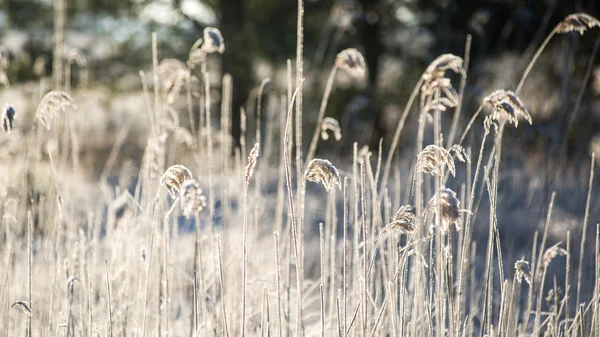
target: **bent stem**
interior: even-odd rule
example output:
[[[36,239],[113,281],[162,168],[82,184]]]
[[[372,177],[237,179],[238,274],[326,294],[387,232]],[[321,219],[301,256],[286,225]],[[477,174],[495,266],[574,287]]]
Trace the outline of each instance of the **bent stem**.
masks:
[[[393,137],[389,152],[386,161],[383,173],[382,182],[388,182],[389,173],[394,154],[398,145],[400,135],[403,129],[405,122],[407,116],[417,94],[418,93],[424,79],[421,77],[414,88],[411,94],[399,121]],[[383,191],[381,190],[379,194],[381,195]],[[380,188],[383,189],[383,186]]]
[[[305,162],[307,163],[311,161],[315,154],[320,131],[321,131],[321,125],[324,118],[325,110],[327,106],[329,97],[333,86],[333,82],[335,75],[337,71],[337,67],[333,66],[329,74],[324,94],[321,103],[316,123],[315,131],[312,138],[307,155]]]
[[[545,48],[548,43],[551,39],[556,33],[556,28],[552,30],[552,31],[546,38],[542,44],[538,49],[532,59],[529,63],[517,86],[515,90],[515,94],[518,94],[522,87],[526,78],[540,55]]]

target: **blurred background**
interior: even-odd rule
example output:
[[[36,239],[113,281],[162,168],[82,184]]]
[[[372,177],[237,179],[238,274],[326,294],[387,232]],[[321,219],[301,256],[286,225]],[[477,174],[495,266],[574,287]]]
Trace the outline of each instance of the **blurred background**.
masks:
[[[327,150],[342,158],[351,158],[353,142],[369,146],[375,154],[380,138],[386,150],[408,97],[427,65],[440,54],[451,53],[464,57],[466,36],[472,35],[472,43],[460,133],[484,96],[497,89],[514,89],[532,55],[555,25],[567,15],[578,11],[599,16],[599,3],[589,0],[364,0],[356,1],[306,0],[305,5],[305,76],[304,119],[307,137],[312,134],[327,76],[337,53],[345,48],[354,47],[362,52],[368,66],[367,76],[358,84],[342,73],[338,74],[325,116],[339,119],[344,137],[342,141],[318,148],[322,156]],[[127,167],[139,165],[147,137],[142,88],[139,71],[150,74],[152,69],[151,34],[157,32],[159,60],[174,58],[185,62],[191,47],[207,26],[218,27],[223,34],[226,48],[222,55],[211,57],[209,67],[213,74],[215,102],[219,102],[221,74],[230,73],[233,79],[233,144],[239,144],[240,126],[239,108],[246,106],[251,124],[257,89],[263,79],[272,78],[266,92],[282,94],[286,91],[286,62],[290,58],[293,69],[296,50],[297,1],[286,0],[65,0],[64,35],[64,52],[70,66],[83,60],[83,66],[73,68],[70,78],[80,110],[80,130],[86,137],[81,150],[84,163],[99,177],[119,131],[125,123],[132,128],[121,150]],[[597,27],[582,35],[571,33],[554,37],[536,64],[520,94],[535,123],[508,131],[503,161],[510,181],[499,188],[512,200],[502,205],[511,210],[526,208],[532,224],[542,218],[552,190],[558,190],[557,203],[567,211],[566,217],[580,217],[585,203],[591,150],[600,151],[600,69],[593,58],[600,31]],[[33,111],[43,88],[49,89],[53,63],[54,2],[50,0],[2,0],[0,8],[0,45],[10,61],[0,99],[15,105],[16,111]],[[407,127],[402,136],[399,153],[413,148],[415,128]],[[482,130],[478,123],[464,145],[480,144]],[[406,125],[416,125],[416,114],[410,114]],[[446,127],[452,117],[450,112],[443,116]],[[182,94],[179,107],[185,112],[185,98]],[[600,212],[599,205],[592,205],[592,215]],[[510,211],[508,215],[523,218],[519,213]]]
[[[443,52],[463,56],[466,36],[470,33],[473,37],[468,83],[466,90],[466,116],[476,108],[478,99],[495,89],[513,89],[533,53],[557,22],[570,13],[582,11],[594,16],[598,13],[598,2],[589,0],[361,0],[357,1],[307,0],[305,6],[305,49],[307,85],[305,116],[308,124],[315,119],[326,76],[337,53],[344,48],[355,47],[364,53],[368,66],[368,78],[361,84],[338,83],[336,93],[331,97],[327,115],[338,118],[350,140],[375,146],[381,137],[387,142],[410,92],[427,64]],[[294,60],[296,44],[296,0],[66,0],[65,33],[65,53],[76,52],[85,56],[89,73],[85,85],[115,93],[139,91],[142,85],[137,72],[151,66],[151,32],[157,32],[159,57],[185,60],[191,46],[206,26],[217,26],[223,33],[228,48],[218,61],[221,72],[232,74],[234,87],[233,112],[233,138],[239,138],[239,107],[246,103],[252,91],[264,78],[270,77],[284,90],[286,59]],[[588,155],[589,145],[598,127],[598,111],[593,109],[600,89],[597,72],[593,72],[583,96],[581,107],[572,123],[576,128],[568,131],[565,126],[573,109],[598,32],[583,35],[573,34],[553,39],[525,86],[523,96],[535,122],[528,142],[537,139],[567,146],[569,156],[579,162]],[[7,72],[11,83],[22,83],[36,80],[52,71],[53,2],[49,0],[1,0],[0,43],[10,55],[11,64]],[[74,87],[78,79],[75,68],[73,77]]]

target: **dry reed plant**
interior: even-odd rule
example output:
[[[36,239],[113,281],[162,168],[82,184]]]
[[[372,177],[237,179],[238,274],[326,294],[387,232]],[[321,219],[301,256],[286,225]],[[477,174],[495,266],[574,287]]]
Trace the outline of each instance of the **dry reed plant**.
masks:
[[[336,185],[341,190],[340,176],[336,168],[332,163],[327,160],[323,159],[314,159],[309,162],[307,169],[304,174],[304,180],[312,182],[322,184],[325,188],[327,192],[331,192]]]
[[[421,91],[422,110],[426,113],[431,110],[441,109],[445,111],[447,107],[452,107],[456,106],[459,99],[449,80],[444,76],[449,69],[455,73],[464,74],[463,62],[462,58],[452,54],[443,54],[435,59],[426,69],[415,86],[401,115],[394,133],[383,171],[382,181],[388,181],[390,171],[394,155],[399,142],[401,133],[404,127],[405,121],[417,95]],[[445,96],[441,96],[442,92]]]
[[[531,287],[532,283],[532,276],[530,268],[530,264],[528,261],[522,260],[518,260],[520,261],[515,262],[514,269],[515,267],[515,272],[514,277],[515,281],[521,283],[524,279]]]
[[[323,135],[322,130],[324,123],[325,110],[333,87],[333,83],[337,70],[341,69],[347,72],[352,78],[357,79],[364,77],[366,66],[364,58],[358,50],[354,48],[350,48],[342,51],[337,55],[333,66],[329,74],[325,88],[325,91],[320,106],[317,118],[315,131],[314,133],[307,153],[306,162],[309,162],[313,159],[316,152],[319,134]],[[339,130],[339,124],[337,128]]]
[[[172,198],[175,199],[180,196],[185,182],[192,179],[192,175],[189,169],[182,165],[174,165],[169,167],[160,179],[161,185],[165,187],[169,192]]]
[[[461,229],[460,221],[460,215],[461,211],[460,206],[460,202],[457,198],[456,193],[450,189],[446,188],[443,188],[431,198],[427,206],[426,210],[433,212],[440,221],[442,231],[447,233],[453,223],[458,231]]]
[[[321,139],[325,140],[329,140],[329,135],[328,131],[329,131],[333,134],[336,141],[340,141],[342,137],[341,129],[338,121],[335,119],[331,117],[325,117],[322,122],[321,127]]]
[[[519,119],[525,119],[530,124],[532,124],[532,119],[527,109],[519,97],[514,92],[506,90],[498,90],[493,92],[484,98],[482,105],[492,107],[491,120],[499,124],[503,124],[505,123],[512,124],[517,128]]]
[[[528,75],[544,49],[555,34],[562,34],[574,31],[576,31],[581,35],[589,29],[600,26],[600,21],[588,14],[584,13],[575,13],[568,16],[556,25],[538,49],[527,66],[515,90],[515,93],[519,93]]]
[[[203,38],[197,40],[190,50],[187,63],[189,68],[191,69],[195,68],[198,64],[204,64],[207,54],[216,53],[222,54],[225,49],[224,39],[221,33],[217,28],[208,27],[203,30]]]
[[[410,205],[402,205],[398,210],[394,216],[392,220],[385,228],[389,228],[391,230],[398,231],[405,234],[411,233],[415,231],[416,227],[416,210],[414,206]]]
[[[442,176],[444,175],[444,169],[447,167],[450,173],[455,176],[456,171],[454,161],[451,154],[445,149],[436,145],[428,145],[417,156],[416,172],[420,172],[433,175]]]
[[[180,193],[181,197],[181,205],[183,212],[184,216],[188,219],[195,215],[199,213],[205,208],[207,204],[206,199],[200,186],[195,179],[189,179],[183,182]]]
[[[50,120],[57,117],[60,113],[64,113],[69,107],[73,109],[77,108],[74,100],[68,93],[61,91],[51,91],[44,95],[37,108],[35,113],[36,119],[38,119],[46,129],[50,130]]]

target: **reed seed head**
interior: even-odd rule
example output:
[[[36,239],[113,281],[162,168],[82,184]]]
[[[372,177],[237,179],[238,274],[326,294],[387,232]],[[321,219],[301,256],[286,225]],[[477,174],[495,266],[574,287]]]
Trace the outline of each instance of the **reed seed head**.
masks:
[[[415,231],[416,227],[416,208],[411,205],[402,205],[398,210],[390,223],[386,227],[392,230],[395,230],[405,234],[411,233]]]
[[[560,33],[567,33],[572,31],[576,31],[582,36],[586,30],[589,29],[600,26],[600,21],[594,17],[588,14],[584,13],[575,13],[570,15],[569,15],[555,27],[555,32]]]
[[[6,104],[0,116],[0,125],[1,125],[4,132],[9,133],[13,130],[14,123],[16,112],[12,106],[8,104]]]
[[[309,163],[304,175],[305,180],[313,182],[322,184],[325,188],[327,192],[331,192],[336,184],[340,190],[341,188],[341,184],[339,175],[337,170],[330,161],[323,159],[312,159]]]
[[[457,159],[458,158],[461,162],[465,163],[463,162],[471,163],[470,158],[467,153],[466,151],[461,145],[455,144],[450,148],[449,153],[453,152]]]
[[[224,40],[221,33],[219,29],[211,27],[206,27],[203,32],[203,38],[197,40],[192,47],[189,53],[187,64],[192,70],[198,64],[204,62],[207,54],[214,53],[216,52],[222,54],[225,49]]]
[[[568,254],[566,250],[562,248],[559,247],[560,243],[557,243],[557,244],[547,249],[546,250],[543,255],[542,261],[544,268],[547,268],[548,266],[554,258],[560,255],[561,256],[565,256]]]
[[[195,179],[190,179],[183,182],[181,189],[181,205],[183,212],[184,216],[189,219],[191,217],[195,214],[199,213],[207,206],[206,198],[203,194],[203,192],[199,185]]]
[[[456,225],[457,230],[461,230],[460,221],[460,201],[457,199],[456,194],[453,190],[446,188],[442,188],[439,192],[434,195],[428,203],[427,210],[432,212],[439,216],[442,231],[447,232],[452,224]],[[438,214],[438,209],[439,207],[440,214]]]
[[[363,56],[357,49],[353,48],[349,48],[344,50],[337,54],[335,62],[335,67],[345,70],[351,76],[356,79],[360,79],[364,76],[366,68],[366,64]]]
[[[508,122],[516,127],[518,127],[519,118],[522,118],[532,124],[532,119],[524,104],[514,92],[507,90],[498,90],[483,98],[483,105],[491,106],[492,110],[491,116],[492,120],[500,124]]]
[[[185,181],[192,179],[192,175],[189,169],[182,165],[173,165],[167,169],[161,178],[161,185],[167,188],[172,198],[175,199],[180,196],[182,187]]]
[[[250,179],[254,173],[257,162],[259,157],[260,151],[260,144],[256,143],[250,152],[248,158],[248,163],[245,169],[245,182],[248,186]]]
[[[530,268],[530,263],[527,261],[523,260],[519,260],[515,263],[514,267],[515,269],[514,280],[522,284],[523,278],[531,287],[532,283],[532,274]]]
[[[322,122],[321,127],[321,137],[324,141],[329,139],[329,135],[327,131],[331,131],[332,132],[334,136],[336,141],[340,141],[342,137],[341,130],[339,123],[336,119],[329,117],[325,117]]]
[[[447,150],[442,147],[433,144],[427,146],[417,157],[416,171],[439,176],[444,175],[444,167],[447,166],[452,175],[455,176],[455,166],[453,158]]]
[[[225,51],[225,46],[223,37],[219,29],[212,27],[206,27],[203,32],[203,43],[201,49],[204,53],[208,54],[217,52],[217,53],[221,54]]]
[[[61,91],[51,91],[46,94],[42,99],[37,107],[35,116],[49,131],[50,127],[49,120],[55,117],[60,113],[65,111],[69,107],[76,109],[76,105],[74,100],[68,93]]]
[[[445,77],[446,71],[450,70],[460,74],[464,73],[463,60],[461,57],[451,54],[443,54],[434,60],[426,69],[422,76],[423,83],[421,87],[421,102],[429,101],[425,105],[425,111],[436,110],[444,111],[448,108],[455,107],[458,102],[458,95],[452,86],[450,79]],[[440,93],[439,97],[434,97],[436,92]]]
[[[437,79],[445,77],[445,71],[451,70],[456,73],[460,74],[464,72],[463,65],[463,60],[461,57],[451,54],[443,54],[436,58],[426,69],[423,75],[423,79],[426,83]]]

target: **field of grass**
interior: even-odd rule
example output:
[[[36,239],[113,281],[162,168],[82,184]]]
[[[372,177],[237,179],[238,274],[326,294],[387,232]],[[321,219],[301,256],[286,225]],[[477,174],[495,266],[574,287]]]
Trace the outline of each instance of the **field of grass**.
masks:
[[[184,336],[339,337],[600,336],[600,228],[594,153],[586,162],[576,163],[577,178],[564,176],[564,183],[547,192],[542,177],[528,166],[529,155],[516,144],[519,134],[535,123],[520,92],[548,41],[567,34],[597,32],[600,21],[586,14],[571,14],[558,24],[535,54],[516,88],[499,88],[486,94],[476,111],[463,111],[466,80],[469,73],[470,37],[466,43],[464,55],[441,54],[424,70],[407,103],[394,121],[394,133],[374,148],[354,142],[351,151],[336,153],[336,143],[347,136],[337,120],[328,116],[327,104],[340,75],[348,81],[360,81],[365,75],[365,60],[358,49],[340,50],[326,79],[318,111],[314,117],[303,111],[303,36],[298,34],[296,58],[288,61],[286,86],[266,78],[257,88],[251,110],[242,112],[239,147],[232,137],[232,115],[240,109],[231,105],[233,79],[211,65],[226,49],[227,36],[210,27],[191,49],[187,60],[161,59],[154,34],[152,70],[140,70],[143,92],[120,96],[107,103],[102,91],[86,89],[85,57],[77,54],[63,55],[61,29],[57,33],[52,79],[42,76],[39,83],[9,83],[5,72],[11,65],[4,52],[0,76],[7,105],[2,110],[0,127],[0,336]],[[575,217],[556,209],[555,204],[571,204],[583,212]],[[302,4],[299,0],[298,32],[302,32]],[[536,224],[536,211],[543,220]]]

